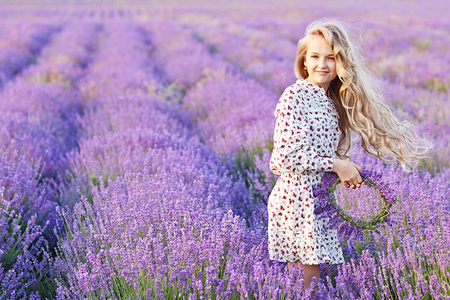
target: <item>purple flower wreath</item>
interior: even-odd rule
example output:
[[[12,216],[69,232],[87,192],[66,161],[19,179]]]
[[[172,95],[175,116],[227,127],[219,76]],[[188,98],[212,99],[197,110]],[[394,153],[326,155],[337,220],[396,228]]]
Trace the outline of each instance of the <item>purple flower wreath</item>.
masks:
[[[392,191],[387,184],[383,182],[381,174],[373,171],[364,171],[360,174],[363,180],[368,186],[375,188],[383,201],[383,203],[377,214],[369,221],[358,220],[351,216],[338,205],[334,192],[337,185],[341,182],[336,173],[332,172],[327,172],[323,175],[321,183],[314,188],[314,193],[316,197],[315,208],[314,213],[321,218],[327,218],[331,228],[339,228],[339,231],[349,233],[356,231],[377,229],[380,223],[387,221],[390,213],[390,208],[396,200]]]

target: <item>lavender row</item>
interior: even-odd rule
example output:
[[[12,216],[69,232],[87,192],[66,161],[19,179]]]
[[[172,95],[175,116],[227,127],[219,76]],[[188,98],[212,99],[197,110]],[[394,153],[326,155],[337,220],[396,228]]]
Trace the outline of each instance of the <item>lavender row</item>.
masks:
[[[95,22],[72,22],[65,26],[63,31],[56,36],[50,47],[45,48],[40,55],[38,65],[33,65],[24,72],[23,76],[29,81],[37,83],[64,83],[65,87],[76,86],[78,79],[84,76],[84,70],[91,60],[92,53],[94,53],[99,33],[101,29],[100,24]]]
[[[22,75],[3,89],[1,105],[2,111],[2,123],[1,142],[3,148],[14,150],[34,161],[39,161],[42,166],[42,174],[57,180],[58,173],[64,173],[64,165],[65,155],[75,147],[77,142],[77,117],[83,112],[84,100],[77,87],[76,81],[82,74],[84,65],[89,62],[91,49],[95,43],[98,29],[94,23],[83,26],[76,24],[71,24],[62,32],[56,35],[50,45],[44,49],[39,64],[30,66],[22,72]],[[71,40],[67,41],[68,36],[71,36]]]
[[[24,298],[39,299],[43,297],[50,298],[55,289],[56,283],[52,281],[59,274],[51,259],[52,247],[57,243],[53,231],[59,219],[56,209],[58,199],[57,190],[66,170],[65,161],[67,153],[76,147],[78,131],[77,118],[82,112],[83,100],[74,81],[63,83],[49,78],[39,82],[32,82],[36,77],[43,78],[50,68],[54,73],[68,68],[73,71],[82,64],[88,62],[90,49],[96,42],[97,29],[93,26],[83,26],[71,24],[55,35],[49,45],[43,48],[38,65],[30,65],[1,91],[1,105],[2,113],[0,121],[2,125],[0,167],[2,174],[0,181],[1,212],[0,275],[1,295],[7,299],[20,299]],[[80,72],[65,72],[65,78],[76,78]],[[56,65],[53,60],[58,57],[65,57],[67,61],[66,65],[61,61]],[[69,35],[71,40],[67,41]]]
[[[241,151],[258,151],[257,147],[270,141],[271,133],[264,129],[268,126],[267,121],[271,119],[273,99],[277,98],[276,94],[264,88],[254,80],[247,77],[234,67],[223,60],[220,56],[212,54],[202,44],[192,37],[188,31],[184,30],[178,25],[170,25],[170,23],[153,23],[149,25],[156,42],[164,47],[156,51],[155,55],[165,67],[170,78],[181,85],[186,91],[186,95],[183,101],[183,106],[197,121],[199,133],[205,144],[217,152],[226,156]],[[175,34],[178,38],[173,44],[167,43],[167,37]],[[176,57],[177,66],[175,74],[171,57]],[[199,80],[198,84],[194,85]]]
[[[40,22],[2,22],[1,26],[3,29],[0,36],[0,89],[9,81],[34,61],[35,57],[39,52],[49,41],[52,35],[60,29],[60,25]]]

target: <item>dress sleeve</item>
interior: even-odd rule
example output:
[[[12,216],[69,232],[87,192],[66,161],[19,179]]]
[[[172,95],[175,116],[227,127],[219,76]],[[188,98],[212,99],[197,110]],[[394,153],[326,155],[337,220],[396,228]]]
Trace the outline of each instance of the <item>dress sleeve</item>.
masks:
[[[328,156],[319,155],[317,151],[310,141],[308,136],[308,132],[310,128],[304,106],[300,100],[301,95],[295,92],[294,87],[290,86],[284,91],[277,104],[275,113],[276,123],[274,133],[274,147],[270,162],[270,170],[275,174],[281,174],[287,172],[298,174],[307,172],[332,171],[333,167],[333,159]]]

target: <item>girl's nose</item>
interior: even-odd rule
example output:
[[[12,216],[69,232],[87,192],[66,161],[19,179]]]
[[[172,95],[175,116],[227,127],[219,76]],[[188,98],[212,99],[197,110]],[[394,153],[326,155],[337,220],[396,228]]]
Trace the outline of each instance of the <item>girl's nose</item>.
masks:
[[[318,61],[318,65],[316,65],[320,68],[324,68],[325,66],[325,60],[321,59]]]

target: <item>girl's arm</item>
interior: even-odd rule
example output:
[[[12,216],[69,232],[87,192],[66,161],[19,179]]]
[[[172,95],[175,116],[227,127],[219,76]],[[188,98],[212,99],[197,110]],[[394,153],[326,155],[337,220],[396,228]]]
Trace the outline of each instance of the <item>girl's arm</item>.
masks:
[[[270,163],[270,168],[273,173],[280,174],[287,172],[301,174],[307,171],[333,171],[333,159],[328,156],[319,155],[316,149],[311,144],[308,137],[308,133],[310,126],[306,117],[302,102],[300,101],[299,96],[295,92],[293,86],[289,86],[283,93],[278,102],[275,114],[276,116],[276,124],[274,134],[274,147]]]

